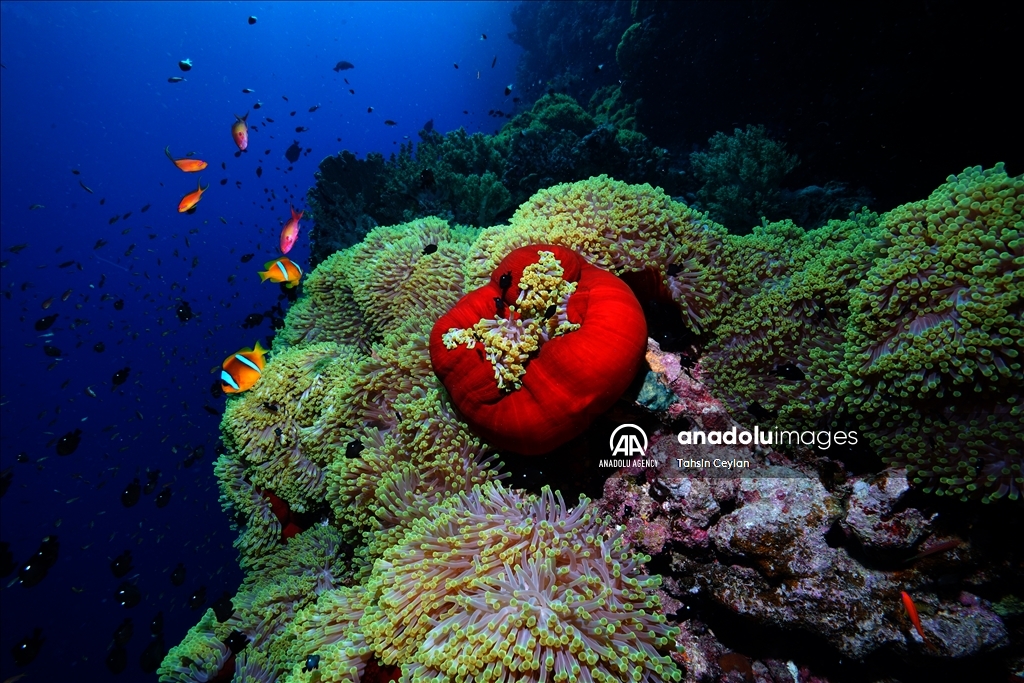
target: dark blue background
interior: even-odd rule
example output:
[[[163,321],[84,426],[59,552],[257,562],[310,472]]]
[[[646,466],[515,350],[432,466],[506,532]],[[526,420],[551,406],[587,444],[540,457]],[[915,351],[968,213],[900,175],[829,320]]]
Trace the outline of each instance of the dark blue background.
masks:
[[[281,295],[277,285],[261,284],[256,272],[277,253],[278,233],[291,203],[299,209],[320,159],[341,150],[390,152],[431,118],[437,130],[495,131],[488,109],[514,110],[503,88],[512,81],[519,49],[508,40],[510,3],[4,3],[0,33],[2,132],[0,147],[2,286],[2,469],[13,468],[13,484],[2,500],[0,539],[10,544],[16,563],[26,562],[46,534],[59,536],[60,557],[46,579],[28,590],[5,577],[0,592],[0,681],[18,672],[9,650],[38,625],[47,639],[26,680],[107,680],[104,662],[114,629],[129,615],[136,627],[123,680],[139,680],[138,657],[149,641],[149,622],[158,610],[164,611],[166,645],[173,646],[202,613],[188,609],[188,597],[201,585],[207,586],[207,605],[240,581],[227,517],[221,512],[212,467],[219,419],[202,408],[224,406],[209,391],[223,357],[272,333],[268,321],[252,331],[240,327],[247,314],[266,311]],[[158,510],[151,494],[128,510],[119,501],[121,490],[148,467],[162,470],[160,484],[172,484],[172,503]],[[128,576],[145,596],[140,606],[124,610],[113,600],[117,585],[108,563],[127,548],[132,550],[136,567]],[[264,107],[250,113],[250,152],[237,159],[229,128],[258,99]],[[191,150],[211,165],[200,174],[182,174],[163,156],[165,145],[178,157]],[[193,216],[176,213],[178,200],[196,187],[198,176],[210,187]],[[54,439],[77,427],[83,431],[81,447],[67,458],[55,455]],[[288,169],[283,152],[295,140],[312,151]],[[310,223],[305,219],[292,258],[305,264]],[[53,312],[60,315],[48,338],[33,330],[34,321]],[[168,575],[179,561],[189,569],[184,586],[172,587]],[[182,324],[173,313],[181,299],[190,302],[196,317]],[[110,377],[125,365],[132,368],[127,383],[114,389]],[[187,469],[180,461],[202,444],[206,457]],[[44,355],[44,342],[62,349],[60,361]],[[331,71],[340,59],[356,64],[349,72]],[[190,57],[195,68],[182,74],[176,63]],[[117,312],[105,292],[126,303]],[[131,211],[133,216],[110,225],[108,219]],[[30,245],[16,255],[7,249],[22,242]],[[247,265],[238,261],[245,252],[257,254]],[[15,462],[22,451],[31,462]]]

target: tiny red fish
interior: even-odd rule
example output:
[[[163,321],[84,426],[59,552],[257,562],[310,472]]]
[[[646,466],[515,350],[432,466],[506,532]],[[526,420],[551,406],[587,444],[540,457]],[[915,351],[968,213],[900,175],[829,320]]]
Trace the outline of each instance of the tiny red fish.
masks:
[[[927,641],[918,612],[911,596],[906,591],[901,591],[901,596],[902,602],[914,627],[924,641],[927,642]]]
[[[248,145],[247,118],[249,111],[242,118],[236,115],[236,121],[232,126],[232,135],[235,143],[239,150],[245,151]]]
[[[291,207],[291,218],[285,225],[282,230],[280,238],[280,248],[282,252],[286,254],[291,250],[298,238],[299,222],[305,211],[297,213]]]

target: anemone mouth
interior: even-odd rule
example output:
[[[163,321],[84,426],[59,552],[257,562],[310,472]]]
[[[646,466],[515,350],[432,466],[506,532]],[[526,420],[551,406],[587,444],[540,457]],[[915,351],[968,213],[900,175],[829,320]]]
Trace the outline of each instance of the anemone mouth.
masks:
[[[449,351],[464,343],[468,350],[480,345],[487,360],[494,369],[494,377],[499,389],[507,393],[520,389],[530,360],[539,353],[543,345],[552,339],[580,329],[581,324],[570,321],[568,313],[569,300],[576,291],[578,283],[564,280],[565,270],[552,251],[537,251],[538,261],[525,267],[517,279],[519,292],[514,298],[514,303],[506,303],[509,294],[496,298],[495,317],[482,318],[470,328],[452,327],[441,336],[445,346]]]

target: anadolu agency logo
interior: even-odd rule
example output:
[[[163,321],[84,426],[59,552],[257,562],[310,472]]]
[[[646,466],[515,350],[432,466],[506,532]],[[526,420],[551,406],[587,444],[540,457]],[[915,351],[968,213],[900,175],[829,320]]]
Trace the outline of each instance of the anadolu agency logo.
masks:
[[[609,439],[609,447],[612,459],[601,459],[598,466],[619,468],[626,467],[658,467],[659,463],[655,460],[644,459],[648,445],[648,438],[644,430],[636,424],[627,423],[620,425],[614,429]]]

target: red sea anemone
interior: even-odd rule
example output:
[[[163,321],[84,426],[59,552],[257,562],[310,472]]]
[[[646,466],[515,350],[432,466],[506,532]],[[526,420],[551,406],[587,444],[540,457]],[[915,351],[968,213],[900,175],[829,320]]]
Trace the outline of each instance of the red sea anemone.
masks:
[[[543,454],[583,432],[594,418],[607,410],[630,384],[642,360],[647,338],[643,312],[630,288],[614,275],[586,262],[572,250],[556,245],[532,245],[511,251],[492,274],[488,284],[466,295],[434,325],[430,338],[430,354],[434,370],[470,426],[493,445],[524,454]]]

